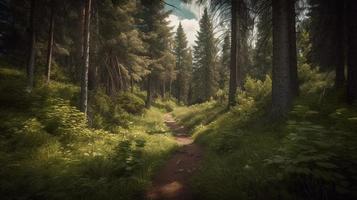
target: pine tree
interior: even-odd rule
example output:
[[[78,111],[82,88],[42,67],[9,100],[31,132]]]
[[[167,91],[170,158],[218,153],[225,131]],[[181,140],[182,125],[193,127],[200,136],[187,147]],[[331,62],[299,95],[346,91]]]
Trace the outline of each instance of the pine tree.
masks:
[[[231,48],[230,37],[229,33],[227,33],[224,38],[223,44],[222,47],[222,53],[220,66],[219,71],[219,85],[220,89],[224,89],[227,88],[229,79],[229,75],[230,59],[230,52]]]
[[[171,65],[174,60],[170,59],[172,53],[172,49],[170,45],[172,42],[172,35],[171,30],[168,25],[169,23],[166,19],[170,13],[169,11],[164,11],[164,2],[160,0],[141,0],[142,7],[141,16],[141,30],[144,34],[143,39],[147,46],[147,52],[146,54],[150,61],[149,68],[150,72],[147,77],[147,83],[146,87],[147,91],[146,107],[151,107],[152,97],[154,96],[162,90],[162,85],[163,81],[162,77],[166,70],[165,69],[171,68]],[[168,77],[170,86],[174,78],[175,77]],[[168,59],[171,62],[167,63]]]
[[[194,49],[194,75],[193,79],[194,83],[193,89],[194,99],[195,102],[200,102],[209,100],[216,93],[218,89],[218,78],[217,65],[216,61],[217,55],[216,39],[214,36],[212,22],[208,13],[207,8],[205,8],[204,13],[200,21],[200,30],[199,30],[195,48]]]
[[[175,39],[175,50],[174,48],[176,59],[176,64],[177,78],[175,84],[175,95],[179,103],[180,102],[186,102],[187,100],[187,95],[189,86],[189,72],[188,70],[190,63],[187,62],[188,56],[187,39],[182,26],[181,23],[180,23],[177,29]]]

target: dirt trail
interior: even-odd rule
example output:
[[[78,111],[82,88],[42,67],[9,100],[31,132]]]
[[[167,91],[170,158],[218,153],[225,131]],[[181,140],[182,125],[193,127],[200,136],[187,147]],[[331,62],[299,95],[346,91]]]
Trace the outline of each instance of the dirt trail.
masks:
[[[181,146],[172,156],[166,163],[154,178],[152,186],[147,193],[146,198],[149,200],[193,200],[193,196],[192,192],[189,187],[189,181],[193,173],[198,169],[200,161],[202,160],[202,149],[199,145],[195,144],[188,134],[185,128],[177,124],[171,114],[166,114],[164,117],[165,124],[172,130],[175,136],[177,143]]]

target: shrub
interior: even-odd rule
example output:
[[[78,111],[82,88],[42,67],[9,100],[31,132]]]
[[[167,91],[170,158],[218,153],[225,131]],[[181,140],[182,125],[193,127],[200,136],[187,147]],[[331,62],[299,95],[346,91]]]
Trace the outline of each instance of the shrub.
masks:
[[[125,92],[126,93],[121,93],[116,96],[113,101],[113,103],[118,105],[127,112],[133,114],[141,114],[143,111],[145,107],[145,102],[140,98],[134,94]]]

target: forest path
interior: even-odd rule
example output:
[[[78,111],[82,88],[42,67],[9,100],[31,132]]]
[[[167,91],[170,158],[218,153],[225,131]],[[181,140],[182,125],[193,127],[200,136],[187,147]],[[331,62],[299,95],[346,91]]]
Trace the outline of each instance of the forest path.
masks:
[[[202,161],[203,150],[199,145],[194,143],[193,139],[188,135],[188,131],[184,127],[179,125],[175,120],[171,114],[165,114],[164,119],[165,124],[169,127],[174,134],[176,140],[180,147],[171,157],[155,176],[153,180],[152,187],[147,191],[146,198],[149,200],[194,200],[192,192],[189,187],[189,180],[194,172],[198,169],[201,159]]]

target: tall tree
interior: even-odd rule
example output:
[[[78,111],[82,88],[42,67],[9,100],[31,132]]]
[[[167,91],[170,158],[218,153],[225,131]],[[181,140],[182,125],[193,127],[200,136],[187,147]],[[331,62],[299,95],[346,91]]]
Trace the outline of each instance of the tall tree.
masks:
[[[218,89],[218,82],[217,57],[217,46],[216,48],[217,41],[214,35],[212,22],[208,13],[207,8],[205,8],[203,15],[200,21],[200,30],[199,30],[195,48],[194,49],[194,80],[194,90],[193,94],[195,95],[196,102],[200,102],[209,100],[213,96],[214,96]]]
[[[287,2],[289,3],[288,7],[289,17],[289,35],[290,51],[289,49],[290,57],[290,85],[292,93],[292,97],[298,96],[299,92],[298,74],[297,67],[297,55],[296,34],[296,17],[295,4],[295,0],[288,0]]]
[[[229,97],[228,107],[234,106],[236,103],[237,77],[238,65],[239,39],[239,8],[238,8],[240,0],[232,0],[231,3],[231,47],[230,72],[229,93]]]
[[[90,42],[90,27],[91,11],[91,7],[92,1],[90,0],[85,0],[85,29],[84,34],[85,38],[84,43],[83,64],[81,80],[81,91],[80,106],[80,110],[86,115],[87,115],[88,103],[88,80],[89,62]]]
[[[32,91],[34,84],[34,71],[35,63],[36,43],[36,37],[35,24],[36,18],[35,20],[36,8],[36,0],[31,0],[30,17],[30,24],[28,29],[29,41],[29,52],[27,64],[27,77],[28,81],[27,85],[27,89],[30,93]]]
[[[147,52],[146,54],[150,60],[149,68],[150,72],[147,78],[147,83],[146,87],[147,91],[147,95],[146,106],[149,107],[151,106],[152,98],[158,93],[162,90],[162,75],[165,71],[165,69],[170,68],[171,63],[165,63],[170,56],[172,50],[171,45],[172,41],[172,34],[168,25],[167,17],[171,13],[164,10],[164,2],[161,0],[141,0],[142,8],[141,14],[140,18],[142,19],[141,24],[141,30],[144,34],[143,40],[147,45]],[[170,82],[174,78],[170,77]]]
[[[179,103],[180,102],[186,102],[187,98],[187,94],[189,82],[188,83],[189,74],[188,70],[189,66],[187,66],[187,62],[188,52],[186,35],[185,34],[182,26],[180,22],[176,32],[175,41],[175,50],[174,48],[176,58],[176,62],[177,78],[175,83],[176,97]]]
[[[219,73],[219,85],[220,89],[225,89],[228,85],[229,77],[230,59],[230,54],[231,46],[230,35],[231,34],[227,33],[226,34],[223,41],[222,49],[222,53],[220,66]]]
[[[272,100],[272,117],[278,118],[286,115],[291,107],[292,94],[291,85],[291,62],[290,58],[291,56],[290,49],[291,51],[290,42],[290,31],[289,27],[290,23],[289,18],[290,16],[289,1],[285,0],[272,0],[273,38],[273,67]]]
[[[51,0],[50,5],[51,9],[50,7],[50,24],[48,38],[47,58],[46,69],[46,82],[49,83],[50,81],[51,74],[52,56],[53,52],[54,36],[55,17],[55,6],[56,8],[55,0]]]
[[[348,57],[347,62],[348,66],[347,87],[347,100],[349,104],[352,104],[357,102],[357,52],[357,23],[355,19],[356,19],[357,15],[357,1],[352,0],[348,0],[347,3],[347,10],[348,16],[347,14],[348,24]]]

